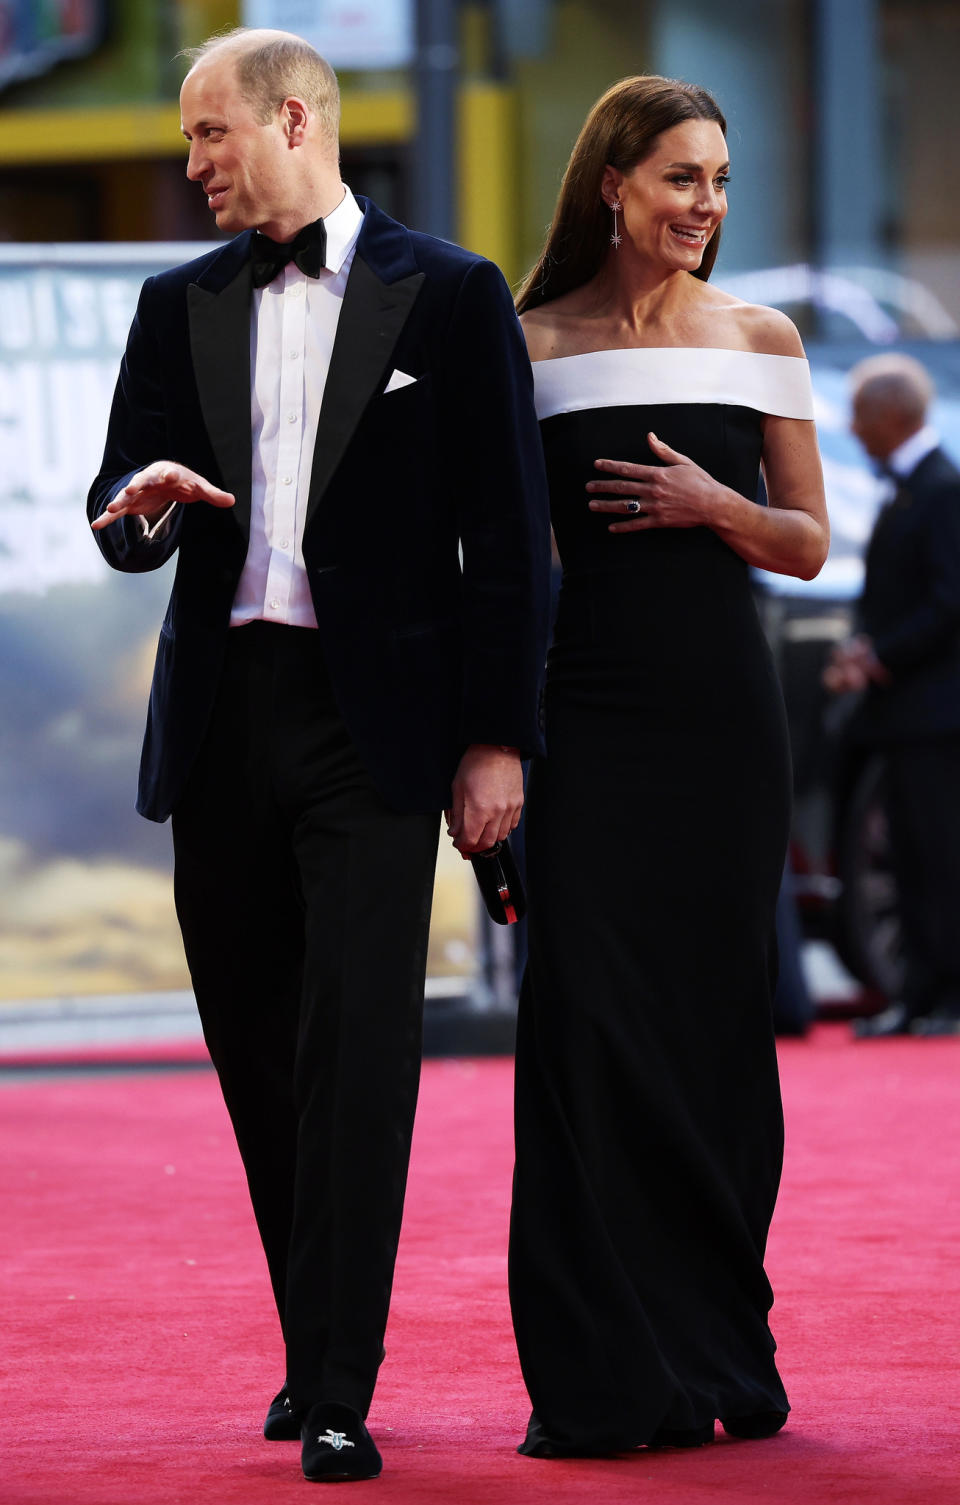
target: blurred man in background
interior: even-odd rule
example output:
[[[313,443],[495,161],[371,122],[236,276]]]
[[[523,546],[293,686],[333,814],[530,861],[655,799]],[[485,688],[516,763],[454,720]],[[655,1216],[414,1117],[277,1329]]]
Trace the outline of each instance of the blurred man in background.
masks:
[[[878,469],[890,480],[890,497],[879,513],[868,548],[857,634],[833,650],[823,681],[832,692],[860,691],[863,697],[852,722],[854,734],[883,753],[887,767],[887,808],[893,869],[899,892],[905,974],[902,994],[880,1013],[853,1026],[859,1038],[912,1034],[929,1035],[960,1032],[960,472],[940,447],[937,431],[926,420],[934,389],[925,368],[907,355],[887,354],[866,359],[852,371],[852,430]]]

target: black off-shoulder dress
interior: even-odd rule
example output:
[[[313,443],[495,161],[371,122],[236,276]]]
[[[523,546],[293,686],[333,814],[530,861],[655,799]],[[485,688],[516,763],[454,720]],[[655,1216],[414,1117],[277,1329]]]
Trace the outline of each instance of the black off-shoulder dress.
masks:
[[[776,964],[774,913],[788,833],[791,769],[781,695],[742,559],[706,527],[610,535],[610,517],[588,511],[585,486],[599,457],[651,462],[649,431],[752,501],[757,494],[764,414],[811,418],[809,372],[803,359],[718,350],[631,348],[536,363],[534,371],[563,579],[545,700],[548,757],[533,767],[528,798],[529,964],[521,994],[516,1069],[516,1165],[510,1248],[511,1301],[522,1369],[534,1409],[523,1452],[544,1456],[606,1453],[647,1443],[706,1440],[717,1417],[749,1432],[753,1419],[789,1410],[767,1322],[773,1295],[762,1264],[781,1171],[783,1124],[771,1010]]]

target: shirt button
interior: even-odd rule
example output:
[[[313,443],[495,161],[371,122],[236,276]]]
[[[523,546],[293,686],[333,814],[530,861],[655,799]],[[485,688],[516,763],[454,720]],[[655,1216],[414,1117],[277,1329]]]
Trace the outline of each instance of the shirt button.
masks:
[[[287,485],[291,485],[293,480],[292,476],[287,475],[282,478],[282,484]]]
[[[288,289],[291,296],[296,297],[300,295],[301,289],[301,283],[293,283]]]
[[[289,546],[289,540],[286,538],[280,538],[278,547],[282,550],[287,550]]]
[[[269,603],[270,609],[275,610],[279,610],[280,606],[280,602],[277,598],[273,598]]]
[[[299,416],[296,412],[292,412],[288,414],[288,423],[297,423]]]
[[[300,351],[296,349],[291,349],[289,353],[290,354],[290,358],[294,360],[298,359],[300,355]]]

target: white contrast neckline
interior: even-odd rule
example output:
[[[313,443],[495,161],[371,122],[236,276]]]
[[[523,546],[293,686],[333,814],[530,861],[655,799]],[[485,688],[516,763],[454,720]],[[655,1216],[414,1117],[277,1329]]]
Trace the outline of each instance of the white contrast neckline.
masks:
[[[718,404],[750,407],[761,413],[800,419],[813,419],[813,398],[808,363],[805,358],[708,347],[631,347],[601,350],[533,362],[537,416],[542,420],[561,413],[613,406],[680,404]]]

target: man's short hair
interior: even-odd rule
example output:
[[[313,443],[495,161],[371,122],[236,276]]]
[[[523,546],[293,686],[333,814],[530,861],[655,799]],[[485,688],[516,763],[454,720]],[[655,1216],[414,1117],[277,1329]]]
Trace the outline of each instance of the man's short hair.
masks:
[[[875,409],[889,412],[902,419],[922,423],[935,394],[933,381],[926,369],[919,361],[905,354],[890,352],[869,357],[857,364],[849,374],[852,402],[866,404]]]
[[[235,55],[237,79],[242,92],[262,123],[270,120],[287,97],[301,98],[317,115],[323,132],[335,147],[339,136],[340,102],[337,78],[331,66],[307,41],[291,33],[240,27],[210,38],[198,46],[184,49],[180,55],[189,59],[192,67],[221,50]]]

